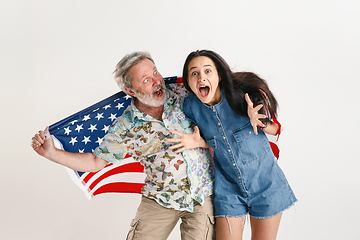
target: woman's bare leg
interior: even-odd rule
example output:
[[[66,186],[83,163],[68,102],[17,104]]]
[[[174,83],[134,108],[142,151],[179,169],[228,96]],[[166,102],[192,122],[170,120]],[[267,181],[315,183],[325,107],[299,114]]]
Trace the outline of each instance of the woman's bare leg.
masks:
[[[280,222],[282,215],[282,213],[279,214],[273,217],[265,219],[258,219],[251,217],[250,216],[250,220],[252,235],[252,240],[276,240],[277,235]]]
[[[242,240],[243,231],[245,223],[245,216],[240,218],[234,217],[217,217],[216,220],[216,239],[219,240]]]

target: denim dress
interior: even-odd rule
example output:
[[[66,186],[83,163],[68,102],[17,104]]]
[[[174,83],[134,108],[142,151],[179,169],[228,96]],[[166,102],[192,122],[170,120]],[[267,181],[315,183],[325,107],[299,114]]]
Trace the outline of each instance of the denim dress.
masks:
[[[215,191],[214,204],[216,217],[241,217],[248,214],[253,217],[261,219],[272,217],[282,212],[293,205],[297,200],[283,172],[280,168],[272,151],[267,137],[263,131],[258,131],[258,135],[255,134],[249,118],[238,115],[232,110],[227,101],[224,93],[222,90],[222,100],[217,104],[213,106],[209,106],[203,103],[193,94],[188,96],[185,100],[183,106],[184,113],[198,125],[204,138],[214,151],[215,177],[214,193]]]

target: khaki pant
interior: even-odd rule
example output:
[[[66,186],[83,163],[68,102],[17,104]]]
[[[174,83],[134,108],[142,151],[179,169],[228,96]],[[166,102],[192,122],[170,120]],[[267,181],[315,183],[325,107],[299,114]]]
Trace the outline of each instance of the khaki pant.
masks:
[[[135,239],[140,240],[166,240],[180,219],[182,220],[180,227],[181,235],[181,240],[211,240],[215,239],[214,226],[213,203],[212,197],[206,197],[203,207],[195,201],[194,210],[192,213],[185,211],[178,211],[173,209],[169,209],[161,206],[153,200],[142,196],[142,199],[136,215],[131,223],[131,227],[126,240],[131,240]]]

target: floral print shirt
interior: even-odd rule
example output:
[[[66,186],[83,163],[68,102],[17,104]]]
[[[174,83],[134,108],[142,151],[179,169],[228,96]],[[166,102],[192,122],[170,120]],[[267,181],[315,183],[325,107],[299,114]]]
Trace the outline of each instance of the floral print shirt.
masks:
[[[128,154],[141,163],[147,176],[145,180],[145,185],[142,189],[142,194],[147,197],[153,199],[162,206],[179,210],[193,212],[194,200],[203,205],[204,198],[213,193],[213,186],[214,170],[212,161],[208,149],[198,148],[184,151],[178,154],[168,148],[169,145],[163,139],[177,136],[172,134],[167,130],[174,130],[185,133],[192,133],[194,125],[184,114],[182,110],[182,104],[184,99],[185,93],[181,84],[170,84],[169,88],[166,90],[167,100],[164,106],[164,111],[162,116],[163,122],[159,121],[149,115],[139,111],[135,106],[133,100],[122,116],[115,120],[100,146],[95,149],[94,154],[99,157],[115,164],[120,162]]]

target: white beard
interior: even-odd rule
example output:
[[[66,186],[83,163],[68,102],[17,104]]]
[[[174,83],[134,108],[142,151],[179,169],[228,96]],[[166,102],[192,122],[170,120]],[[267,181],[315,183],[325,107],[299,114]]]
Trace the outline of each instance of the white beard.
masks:
[[[166,90],[164,82],[163,82],[154,88],[154,89],[151,94],[147,94],[140,92],[136,91],[138,90],[134,90],[136,93],[136,98],[142,103],[149,106],[154,107],[159,107],[165,104],[167,98],[166,95]],[[163,96],[163,100],[160,100],[155,97],[154,98],[154,93],[158,91],[160,89],[161,89],[163,93],[162,98]]]

